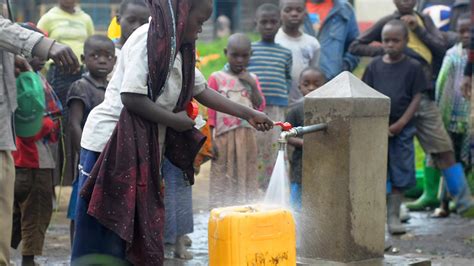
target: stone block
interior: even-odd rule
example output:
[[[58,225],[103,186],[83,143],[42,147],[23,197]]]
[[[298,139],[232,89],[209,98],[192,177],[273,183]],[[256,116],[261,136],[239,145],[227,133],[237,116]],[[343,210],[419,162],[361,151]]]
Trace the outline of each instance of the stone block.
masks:
[[[300,228],[301,232],[301,257],[342,262],[358,261],[384,257],[384,237],[386,210],[385,196],[388,134],[388,118],[390,110],[390,99],[382,94],[374,90],[348,72],[344,72],[317,90],[306,96],[304,105],[305,125],[328,123],[328,129],[324,132],[304,135],[303,154],[302,209]]]

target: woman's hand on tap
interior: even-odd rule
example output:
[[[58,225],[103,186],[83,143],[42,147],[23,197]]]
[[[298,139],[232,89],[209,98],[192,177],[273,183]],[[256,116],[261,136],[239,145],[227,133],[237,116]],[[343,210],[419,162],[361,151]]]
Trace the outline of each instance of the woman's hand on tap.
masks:
[[[251,116],[248,120],[248,121],[253,127],[259,131],[267,131],[272,129],[274,124],[274,123],[265,113],[258,111],[254,110],[253,114]]]

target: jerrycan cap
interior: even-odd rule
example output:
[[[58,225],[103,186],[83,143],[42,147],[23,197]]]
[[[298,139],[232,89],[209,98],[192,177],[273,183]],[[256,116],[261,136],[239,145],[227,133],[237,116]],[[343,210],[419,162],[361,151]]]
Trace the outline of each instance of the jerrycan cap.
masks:
[[[189,117],[193,120],[195,120],[199,113],[199,108],[196,102],[190,101],[187,107],[187,113]]]

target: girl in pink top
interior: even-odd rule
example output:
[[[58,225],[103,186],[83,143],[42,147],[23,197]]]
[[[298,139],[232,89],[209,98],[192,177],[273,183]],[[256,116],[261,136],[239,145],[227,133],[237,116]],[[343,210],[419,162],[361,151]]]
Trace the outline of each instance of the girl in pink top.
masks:
[[[258,190],[258,185],[256,176],[257,170],[257,157],[256,130],[245,120],[209,109],[209,122],[212,132],[214,157],[211,165],[210,186],[210,207],[219,207],[247,203],[256,197]],[[228,61],[223,70],[213,73],[207,81],[210,87],[234,102],[259,110],[264,110],[265,102],[257,77],[246,70],[251,54],[251,42],[245,34],[234,34],[229,39],[227,47],[224,51]]]

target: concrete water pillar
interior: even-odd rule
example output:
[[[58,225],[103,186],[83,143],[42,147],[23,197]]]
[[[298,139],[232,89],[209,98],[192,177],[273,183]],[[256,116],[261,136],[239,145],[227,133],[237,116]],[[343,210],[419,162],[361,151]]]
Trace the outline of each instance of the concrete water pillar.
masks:
[[[350,73],[344,72],[317,90],[306,96],[304,104],[305,125],[328,123],[327,131],[304,135],[303,163],[302,200],[301,240],[300,257],[339,262],[352,262],[380,258],[384,257],[384,239],[386,208],[385,200],[388,133],[388,120],[390,108],[390,99],[371,88]]]

